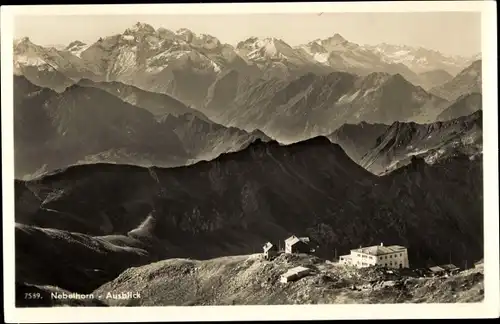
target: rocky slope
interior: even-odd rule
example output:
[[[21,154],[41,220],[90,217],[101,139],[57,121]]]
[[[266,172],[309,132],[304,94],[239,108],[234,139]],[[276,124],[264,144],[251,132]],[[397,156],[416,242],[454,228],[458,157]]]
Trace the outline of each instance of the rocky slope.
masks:
[[[136,86],[142,89],[150,91],[169,94],[185,103],[194,107],[199,107],[203,102],[209,87],[220,72],[228,68],[238,69],[247,73],[252,73],[253,69],[238,55],[230,45],[223,44],[214,36],[202,34],[198,35],[187,29],[181,29],[175,32],[160,28],[156,30],[148,24],[138,23],[120,34],[105,37],[92,44],[80,54],[84,61],[92,62],[98,66],[106,81],[118,81]]]
[[[462,264],[466,259],[471,264],[483,255],[482,156],[472,159],[463,155],[441,159],[432,166],[417,158],[408,165],[382,177],[371,174],[349,159],[342,149],[325,138],[317,138],[288,146],[281,146],[274,142],[256,142],[240,152],[225,154],[212,161],[198,163],[192,166],[166,169],[101,164],[71,167],[33,180],[16,182],[16,222],[37,227],[32,234],[21,227],[17,230],[29,233],[16,236],[20,258],[16,261],[18,269],[30,269],[30,263],[44,264],[48,260],[65,260],[54,265],[51,273],[66,274],[72,278],[57,278],[59,287],[71,291],[96,289],[95,284],[102,284],[128,262],[139,262],[136,249],[146,250],[146,260],[185,257],[202,259],[260,251],[262,242],[282,240],[290,234],[307,235],[319,243],[318,255],[332,259],[334,249],[343,254],[355,246],[383,243],[407,245],[413,266],[449,262],[449,251],[453,250],[452,262]],[[105,262],[98,266],[92,262],[100,259],[98,251],[114,249],[121,246],[117,264]],[[55,277],[49,273],[37,271],[23,275],[41,285],[54,285]],[[98,268],[105,273],[87,280],[88,272]],[[70,287],[70,282],[79,282],[86,287]],[[85,244],[77,244],[78,240],[85,240]]]
[[[238,43],[236,47],[236,52],[250,64],[257,66],[261,72],[261,77],[266,79],[277,78],[285,80],[294,78],[304,74],[312,72],[322,74],[334,71],[332,67],[317,61],[307,52],[293,48],[281,39],[273,37],[265,38],[261,39],[256,37],[252,37]]]
[[[439,122],[424,124],[395,122],[391,125],[362,123],[358,124],[348,124],[344,125],[327,137],[333,142],[338,144],[345,150],[349,157],[368,170],[376,174],[388,172],[409,162],[413,156],[419,156],[431,163],[438,159],[463,152],[468,155],[474,155],[482,152],[482,114],[480,110],[468,115],[460,116],[460,106],[452,105],[446,113],[450,115],[452,111],[461,117]]]
[[[78,57],[66,51],[62,51],[52,47],[45,47],[34,44],[27,36],[14,42],[14,71],[16,75],[22,75],[35,84],[39,86],[53,89],[59,92],[63,92],[65,88],[70,86],[77,80],[83,77],[98,79],[98,72],[96,67],[90,62],[85,62]]]
[[[467,94],[476,93],[482,94],[482,61],[480,60],[475,61],[469,66],[456,75],[453,79],[442,85],[434,88],[429,91],[436,95],[451,101],[455,101],[460,97]]]
[[[349,157],[355,162],[360,163],[362,157],[370,150],[377,146],[377,139],[385,133],[390,126],[385,124],[372,124],[364,122],[357,124],[345,124],[327,137],[334,143],[339,144]]]
[[[219,123],[251,131],[255,129],[259,129],[283,143],[289,143],[316,136],[329,134],[346,123],[355,123],[364,122],[390,124],[396,121],[416,121],[421,122],[432,121],[448,105],[447,101],[428,93],[420,87],[415,86],[398,74],[374,73],[361,77],[342,72],[335,72],[325,76],[307,74],[290,82],[277,79],[259,80],[245,87],[233,88],[228,93],[228,97],[234,97],[234,101],[223,109],[216,105],[207,104],[207,115]],[[220,98],[225,98],[224,90],[221,90]],[[214,101],[223,101],[214,96]],[[231,77],[236,79],[237,75]]]
[[[40,293],[44,300],[28,300],[21,298],[17,301],[17,307],[78,306],[177,306],[232,305],[338,304],[405,303],[454,303],[481,302],[484,298],[484,274],[482,269],[470,269],[451,276],[439,277],[423,277],[410,270],[389,270],[381,268],[358,269],[340,265],[313,256],[301,255],[282,255],[273,260],[264,260],[258,255],[241,255],[218,258],[204,261],[188,259],[169,259],[139,267],[133,267],[124,271],[115,279],[103,285],[90,294],[94,298],[61,300],[50,298],[50,293],[54,292],[70,294],[70,292],[51,286],[39,286],[27,284],[16,284],[16,295],[21,297],[24,291]],[[309,275],[294,282],[282,283],[279,280],[281,274],[296,266],[305,266],[312,270]],[[112,296],[126,296],[121,298],[116,298]]]
[[[127,270],[114,280],[103,285],[93,293],[97,296],[104,296],[108,293],[140,292],[141,297],[137,299],[105,300],[111,306],[136,306],[243,305],[329,304],[414,303],[479,302],[484,299],[484,285],[483,272],[479,270],[469,270],[450,277],[430,278],[414,277],[411,272],[395,271],[391,274],[381,268],[363,269],[350,268],[305,255],[282,255],[271,261],[262,260],[258,255],[243,255],[202,261],[183,259],[171,259]],[[296,266],[305,266],[312,269],[312,274],[289,284],[279,282],[280,275]]]
[[[200,118],[195,115],[189,114],[178,116],[169,115],[160,119],[161,126],[174,131],[181,141],[184,147],[191,157],[190,161],[194,162],[202,160],[211,160],[224,153],[235,152],[245,148],[254,141],[258,139],[266,142],[272,140],[268,136],[260,131],[247,132],[233,127],[226,127],[207,120],[206,118]]]
[[[392,124],[381,136],[377,138],[377,145],[371,149],[361,158],[360,165],[372,172],[376,174],[384,173],[392,170],[410,162],[413,156],[418,156],[423,158],[429,163],[434,163],[438,160],[449,156],[463,153],[471,157],[482,153],[482,112],[478,111],[471,115],[444,122],[438,122],[431,124],[399,123]]]

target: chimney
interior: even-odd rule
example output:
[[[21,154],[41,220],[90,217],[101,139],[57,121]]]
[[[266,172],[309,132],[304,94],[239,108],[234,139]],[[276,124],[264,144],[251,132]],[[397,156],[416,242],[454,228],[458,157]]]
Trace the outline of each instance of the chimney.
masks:
[[[380,243],[380,246],[383,246],[383,243]]]

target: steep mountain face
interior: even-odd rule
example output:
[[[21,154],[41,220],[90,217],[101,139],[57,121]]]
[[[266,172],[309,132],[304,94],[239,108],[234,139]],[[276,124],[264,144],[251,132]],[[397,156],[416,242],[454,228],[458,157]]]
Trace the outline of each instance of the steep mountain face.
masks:
[[[448,119],[444,122],[436,122],[428,124],[418,124],[411,122],[396,122],[391,125],[381,124],[371,124],[363,122],[358,124],[345,124],[327,137],[334,143],[339,144],[351,159],[375,174],[380,174],[392,171],[410,162],[413,156],[421,157],[429,163],[434,163],[438,159],[442,159],[451,155],[462,154],[473,156],[482,152],[482,113],[479,108],[467,114],[466,108],[459,103],[455,103],[442,114],[450,116],[452,113],[458,117]],[[463,116],[459,112],[464,112]]]
[[[444,121],[454,119],[462,116],[466,116],[474,113],[477,111],[482,109],[482,95],[479,93],[469,93],[471,94],[466,94],[460,97],[452,104],[446,109],[438,116],[438,120]]]
[[[406,121],[410,120],[423,122],[433,120],[448,105],[445,100],[427,93],[422,88],[414,86],[398,74],[376,73],[361,77],[342,72],[335,72],[325,76],[308,74],[289,82],[275,79],[269,80],[259,80],[244,88],[242,93],[236,95],[234,101],[224,110],[212,110],[207,112],[212,119],[222,124],[249,130],[260,129],[270,136],[284,143],[294,142],[319,135],[330,134],[345,123],[358,123],[364,121],[372,123],[383,123],[390,124],[396,121]]]
[[[178,116],[186,114],[191,114],[203,119],[207,120],[207,117],[199,111],[192,108],[188,107],[178,100],[167,95],[158,93],[145,91],[133,86],[114,81],[112,82],[94,82],[87,79],[83,79],[78,82],[78,86],[87,87],[92,87],[101,89],[113,95],[130,104],[147,110],[155,116],[162,116],[169,115]]]
[[[268,136],[258,130],[251,133],[232,127],[226,127],[200,118],[191,114],[186,114],[179,116],[168,115],[160,120],[162,127],[173,130],[175,134],[179,137],[186,151],[192,156],[191,161],[211,160],[224,153],[239,151],[258,139],[262,140],[266,142],[270,140]]]
[[[334,143],[339,144],[349,157],[355,162],[359,163],[362,157],[370,150],[376,147],[378,138],[386,132],[390,125],[380,124],[372,124],[364,122],[357,124],[344,124],[334,132],[327,137]]]
[[[330,67],[336,71],[342,71],[362,75],[366,75],[375,72],[384,72],[392,74],[401,74],[408,80],[413,83],[417,83],[419,80],[418,76],[406,66],[398,62],[394,63],[383,59],[384,58],[372,50],[363,47],[359,45],[348,41],[339,34],[336,34],[326,39],[318,39],[305,45],[297,47],[313,57],[317,62]]]
[[[416,84],[422,86],[424,89],[429,90],[436,87],[440,86],[453,79],[453,75],[444,70],[441,69],[437,70],[432,70],[418,74],[419,80]]]
[[[28,81],[22,77],[15,77],[14,82],[15,101],[14,106],[14,129],[16,168],[16,177],[31,174],[42,167],[48,170],[64,167],[79,162],[91,156],[105,152],[115,152],[102,161],[121,163],[134,162],[138,164],[153,164],[151,160],[160,161],[168,165],[178,165],[188,157],[178,138],[171,130],[159,127],[153,115],[147,111],[124,102],[104,91],[95,88],[72,86],[60,94],[46,88],[33,92],[33,85],[27,86]],[[128,153],[137,154],[140,159],[132,158]]]
[[[377,145],[366,152],[359,163],[368,170],[376,174],[380,174],[394,170],[410,162],[414,155],[423,158],[426,162],[431,164],[454,155],[463,155],[468,156],[472,159],[482,152],[482,111],[477,111],[471,115],[444,122],[438,122],[430,124],[401,123],[397,122],[391,125],[382,135],[377,138]]]
[[[372,46],[365,46],[365,47],[381,56],[384,61],[395,63],[400,63],[405,65],[418,74],[435,70],[443,70],[454,76],[477,59],[476,56],[472,57],[451,56],[443,54],[438,51],[428,49],[421,47],[415,47],[403,45],[395,45],[384,43]]]
[[[106,37],[93,44],[80,54],[83,59],[90,62],[96,62],[107,81],[119,81],[133,85],[145,90],[169,94],[189,105],[196,107],[202,105],[208,88],[216,78],[217,74],[226,68],[240,68],[245,71],[246,65],[244,60],[235,53],[231,46],[223,44],[217,39],[209,35],[197,35],[185,28],[174,32],[163,29],[156,30],[149,25],[138,23],[122,34]]]
[[[81,58],[81,53],[87,49],[90,45],[87,44],[77,40],[75,41],[74,41],[69,44],[64,49],[74,55]]]
[[[274,37],[261,39],[253,37],[237,44],[236,51],[241,56],[248,62],[257,66],[263,72],[262,77],[266,79],[274,78],[289,79],[296,77],[309,72],[324,73],[332,72],[333,70],[317,61],[308,53],[302,50],[298,50],[293,48],[288,44],[282,40]]]
[[[480,156],[472,160],[465,156],[449,157],[430,165],[419,159],[414,159],[409,165],[380,178],[368,172],[349,159],[342,149],[325,138],[315,138],[288,146],[257,141],[241,152],[225,154],[210,162],[201,162],[191,166],[168,169],[99,164],[71,167],[33,180],[16,182],[16,222],[32,226],[57,229],[39,234],[44,239],[17,239],[22,257],[18,259],[18,269],[29,269],[29,262],[40,262],[56,258],[54,273],[73,275],[70,282],[87,283],[86,287],[76,287],[60,278],[58,284],[62,289],[86,291],[97,288],[75,271],[94,273],[90,269],[101,269],[104,280],[92,274],[93,283],[105,283],[113,271],[106,261],[98,266],[91,262],[97,257],[77,257],[80,253],[72,248],[74,241],[68,238],[80,235],[79,240],[85,239],[88,243],[78,247],[93,255],[97,244],[111,243],[107,250],[120,246],[135,255],[133,248],[145,249],[149,256],[160,258],[185,257],[205,259],[218,256],[250,253],[260,249],[262,242],[283,240],[289,234],[307,235],[319,243],[318,255],[332,258],[334,249],[343,254],[353,247],[381,242],[408,246],[412,265],[449,262],[449,251],[457,251],[452,256],[452,262],[462,264],[464,260],[472,261],[482,257],[483,247],[482,161]],[[36,277],[36,284],[53,284],[56,279],[50,274],[35,272],[23,275]],[[50,236],[63,230],[85,234],[61,234],[64,239],[54,242]],[[42,254],[32,246],[46,246],[51,242],[59,248],[44,249]],[[118,262],[125,262],[129,257],[124,253]]]
[[[482,60],[477,60],[469,66],[456,75],[453,79],[446,83],[438,87],[432,89],[430,92],[436,95],[451,101],[455,101],[456,100],[463,95],[474,93],[482,93]]]
[[[25,37],[14,42],[14,68],[15,74],[24,76],[37,85],[44,87],[50,88],[59,92],[64,91],[65,88],[73,84],[75,80],[83,77],[92,78],[97,78],[98,71],[94,65],[83,61],[69,52],[64,50],[58,50],[54,48],[48,48],[36,45],[31,42],[29,38]]]
[[[237,96],[241,95],[251,87],[253,83],[261,82],[263,79],[257,80],[246,74],[241,73],[236,70],[230,69],[219,74],[213,84],[209,87],[202,110],[210,116],[217,116],[221,114],[236,100]]]

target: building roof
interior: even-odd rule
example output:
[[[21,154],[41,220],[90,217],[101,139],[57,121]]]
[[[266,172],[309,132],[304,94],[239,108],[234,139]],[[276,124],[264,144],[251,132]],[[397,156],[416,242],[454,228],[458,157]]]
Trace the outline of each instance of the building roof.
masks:
[[[364,247],[357,249],[352,250],[350,251],[361,253],[368,254],[376,256],[380,255],[389,254],[397,252],[406,250],[406,248],[402,246],[396,245],[387,246],[379,245],[373,245],[375,246]]]
[[[301,266],[299,266],[288,270],[285,274],[282,275],[287,276],[303,272],[309,272],[311,269]]]
[[[440,267],[446,270],[452,270],[459,269],[458,267],[453,264],[447,264],[443,265],[440,265]]]
[[[300,237],[300,238],[294,235],[292,235],[292,236],[285,240],[285,244],[286,243],[290,245],[293,245],[297,243],[302,242],[308,244],[310,241],[308,237]]]
[[[430,267],[429,270],[433,272],[439,272],[444,271],[444,269],[438,266],[433,266],[435,267]]]
[[[263,246],[264,252],[266,252],[270,250],[270,249],[274,247],[274,244],[270,243],[272,242],[268,242]]]

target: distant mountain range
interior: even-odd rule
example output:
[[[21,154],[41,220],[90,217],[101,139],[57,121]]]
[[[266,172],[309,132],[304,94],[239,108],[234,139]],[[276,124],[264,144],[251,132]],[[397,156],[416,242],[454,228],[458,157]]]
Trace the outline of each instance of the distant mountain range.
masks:
[[[32,83],[59,91],[82,78],[98,81],[118,81],[135,86],[144,90],[168,94],[185,103],[199,109],[203,106],[208,90],[221,72],[234,70],[252,80],[260,78],[290,80],[307,73],[324,74],[340,71],[364,76],[374,72],[400,74],[411,83],[420,85],[427,89],[438,86],[440,81],[447,81],[442,71],[454,75],[481,57],[477,55],[469,58],[448,56],[432,50],[383,44],[375,46],[362,46],[348,41],[338,34],[326,39],[319,39],[303,45],[292,47],[279,38],[250,38],[242,41],[234,46],[222,43],[214,36],[203,34],[198,35],[185,28],[174,32],[163,28],[155,29],[148,24],[137,23],[120,34],[102,37],[93,44],[86,44],[76,40],[67,45],[65,49],[35,45],[27,37],[14,42],[14,62],[16,73],[25,75]],[[422,72],[430,72],[441,76],[430,77]]]
[[[413,71],[418,74],[438,70],[442,70],[452,75],[455,75],[473,62],[481,59],[481,53],[468,57],[453,55],[446,55],[438,51],[421,47],[415,47],[404,45],[396,45],[383,43],[373,46],[367,46],[367,48],[372,50],[382,56],[385,61],[396,63],[404,64]]]
[[[407,247],[414,267],[449,261],[449,251],[461,251],[452,255],[453,263],[477,260],[483,254],[482,225],[482,156],[472,159],[466,155],[448,156],[429,166],[423,159],[414,157],[409,164],[385,176],[375,176],[352,161],[339,146],[322,137],[286,146],[258,140],[241,151],[222,155],[214,160],[176,168],[155,168],[102,164],[74,166],[28,181],[16,181],[16,251],[17,281],[35,284],[54,285],[71,291],[90,292],[128,268],[166,258],[187,257],[203,259],[228,255],[246,254],[261,249],[261,242],[280,240],[292,233],[309,236],[320,244],[317,254],[329,259],[334,256],[334,248],[341,254],[354,246],[396,242]],[[37,265],[52,263],[50,271]]]
[[[399,74],[393,75],[386,73],[374,73],[361,77],[343,72],[335,72],[321,76],[310,73],[288,82],[277,79],[261,80],[241,88],[239,94],[237,90],[226,94],[219,90],[222,98],[235,98],[224,106],[207,104],[214,109],[205,111],[210,118],[224,125],[233,126],[247,130],[260,129],[270,136],[282,142],[289,143],[312,137],[331,133],[345,123],[357,123],[363,121],[377,123],[391,123],[395,121],[431,121],[450,104],[447,101],[428,93],[424,90],[410,83]],[[220,102],[224,100],[214,96],[213,100]]]
[[[39,88],[20,75],[14,78],[14,126],[16,177],[32,176],[77,163],[109,162],[126,164],[167,166],[184,165],[203,159],[211,159],[222,153],[240,149],[257,138],[268,140],[267,136],[259,132],[249,134],[241,130],[214,124],[200,113],[189,108],[167,95],[153,94],[128,86],[116,83],[85,83],[85,86],[73,85],[61,93],[45,88]],[[122,93],[124,100],[118,99]],[[140,107],[134,106],[130,102],[140,105]],[[156,112],[156,116],[149,111]]]
[[[291,80],[252,78],[235,70],[228,70],[218,75],[208,90],[202,109],[195,109],[166,94],[151,92],[117,81],[94,81],[84,78],[58,93],[46,88],[39,88],[22,76],[15,76],[16,149],[18,177],[48,171],[76,163],[109,162],[164,166],[184,165],[202,159],[210,159],[224,152],[239,150],[255,138],[267,140],[271,137],[283,143],[292,143],[316,136],[330,134],[346,124],[373,123],[390,125],[395,122],[431,123],[437,120],[449,120],[468,115],[481,108],[480,62],[476,62],[444,85],[443,89],[458,89],[448,85],[458,84],[463,95],[450,102],[412,84],[399,74],[375,72],[363,77],[339,71],[320,75],[309,73]],[[131,116],[123,115],[127,110]]]

